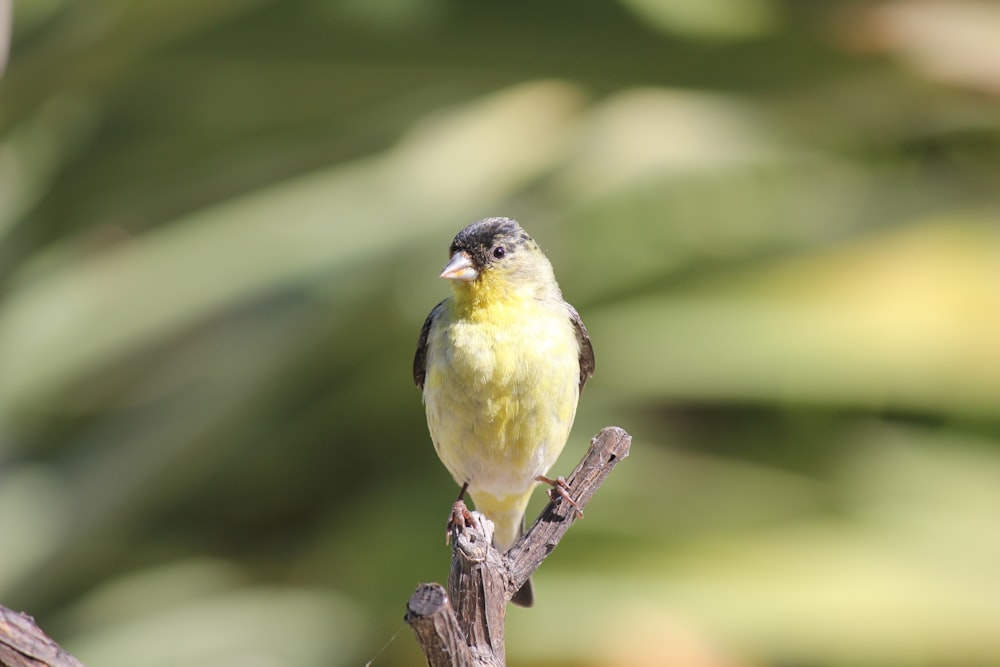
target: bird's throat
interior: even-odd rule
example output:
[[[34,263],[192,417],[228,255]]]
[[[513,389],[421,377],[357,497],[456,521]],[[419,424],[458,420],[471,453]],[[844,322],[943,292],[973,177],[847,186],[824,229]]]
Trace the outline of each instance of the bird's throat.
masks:
[[[485,275],[472,282],[457,282],[453,284],[454,304],[457,312],[460,316],[474,320],[491,319],[499,312],[505,311],[518,307],[524,303],[526,296],[512,289],[510,285],[494,276]]]

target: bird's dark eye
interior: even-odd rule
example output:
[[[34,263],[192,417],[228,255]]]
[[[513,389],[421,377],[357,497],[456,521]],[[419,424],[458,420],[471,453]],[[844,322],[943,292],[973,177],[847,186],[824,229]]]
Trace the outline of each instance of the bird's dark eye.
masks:
[[[502,246],[497,246],[492,250],[492,254],[495,259],[502,259],[506,254],[506,249]]]

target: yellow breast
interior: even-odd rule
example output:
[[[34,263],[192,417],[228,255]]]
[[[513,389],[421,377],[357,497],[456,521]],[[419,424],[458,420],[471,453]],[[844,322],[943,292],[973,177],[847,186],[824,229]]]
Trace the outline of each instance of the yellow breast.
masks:
[[[441,460],[459,484],[469,483],[474,499],[490,495],[501,505],[504,497],[529,494],[537,475],[544,474],[557,458],[568,437],[574,418],[579,392],[579,344],[562,303],[547,303],[529,299],[506,298],[469,308],[453,301],[430,330],[424,397],[431,435]]]

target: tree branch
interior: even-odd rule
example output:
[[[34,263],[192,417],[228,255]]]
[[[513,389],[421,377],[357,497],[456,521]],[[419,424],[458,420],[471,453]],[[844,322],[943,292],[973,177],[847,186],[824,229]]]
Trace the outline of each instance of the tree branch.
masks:
[[[452,563],[449,579],[449,595],[439,584],[422,584],[409,600],[405,619],[414,630],[430,667],[502,667],[505,663],[504,628],[506,604],[556,547],[578,515],[568,500],[554,492],[551,500],[531,527],[506,554],[502,555],[493,547],[493,524],[479,513],[473,511],[475,521],[453,529]],[[587,453],[567,479],[567,493],[582,511],[617,463],[628,456],[632,438],[620,427],[607,427],[595,436]]]
[[[462,635],[455,612],[450,605],[444,588],[438,584],[422,584],[412,596],[407,606],[405,620],[413,629],[428,658],[430,667],[448,667],[453,664],[464,665],[471,665],[471,657],[468,646],[461,639]]]
[[[42,631],[36,624],[33,618],[25,614],[0,606],[0,667],[83,667],[82,663],[65,651]]]

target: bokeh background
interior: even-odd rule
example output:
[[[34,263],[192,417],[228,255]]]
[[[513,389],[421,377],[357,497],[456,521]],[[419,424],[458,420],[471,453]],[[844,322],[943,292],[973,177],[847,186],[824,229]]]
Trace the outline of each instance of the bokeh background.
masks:
[[[621,0],[616,2],[463,2],[459,0],[18,0],[13,10],[9,57],[0,92],[0,603],[33,613],[45,629],[91,667],[417,665],[423,660],[401,615],[416,584],[447,577],[443,525],[456,488],[433,454],[410,364],[420,324],[448,288],[437,276],[454,232],[480,216],[513,215],[539,240],[592,333],[598,362],[558,471],[569,471],[599,427],[619,424],[635,436],[632,451],[536,578],[538,607],[508,614],[508,655],[512,665],[678,665],[683,666],[1000,665],[1000,4],[984,1]]]

